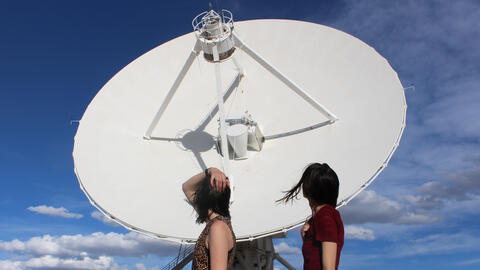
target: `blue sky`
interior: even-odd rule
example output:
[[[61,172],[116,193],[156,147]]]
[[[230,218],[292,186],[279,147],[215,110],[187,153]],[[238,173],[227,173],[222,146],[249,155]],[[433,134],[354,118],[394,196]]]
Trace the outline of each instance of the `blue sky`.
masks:
[[[175,245],[146,238],[106,222],[90,204],[80,189],[74,174],[71,154],[76,124],[71,125],[69,120],[78,120],[95,94],[120,69],[147,51],[175,37],[190,32],[192,18],[209,7],[207,1],[24,1],[0,1],[0,180],[0,269],[156,269],[164,265],[178,251]],[[346,227],[347,237],[341,259],[340,269],[480,269],[480,147],[480,59],[480,2],[474,0],[442,1],[340,1],[218,1],[221,7],[231,10],[236,21],[263,18],[276,18],[302,20],[328,25],[360,38],[384,56],[398,73],[404,86],[416,85],[406,91],[408,107],[406,128],[400,145],[389,166],[372,185],[341,211]],[[295,266],[302,268],[298,231],[294,230],[285,239],[275,240],[277,250]]]

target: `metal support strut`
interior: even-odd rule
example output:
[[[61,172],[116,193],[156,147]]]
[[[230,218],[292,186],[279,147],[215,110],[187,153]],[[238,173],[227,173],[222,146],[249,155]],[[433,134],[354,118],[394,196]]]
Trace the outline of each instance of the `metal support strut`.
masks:
[[[213,55],[215,63],[214,64],[216,80],[217,95],[218,101],[220,129],[221,145],[223,157],[222,159],[223,169],[226,176],[230,178],[229,163],[229,154],[228,143],[226,133],[226,128],[224,106],[223,95],[221,79],[220,67],[218,50],[217,49],[217,44],[213,48]],[[233,184],[231,181],[231,186]]]
[[[233,39],[234,37],[235,46],[241,49],[281,81],[297,94],[310,104],[330,120],[331,124],[339,119],[331,112],[324,106],[312,98],[309,94],[288,78],[282,73],[277,69],[269,63],[240,39],[235,33],[232,33]]]
[[[161,106],[155,115],[153,119],[144,136],[145,139],[151,139],[151,135],[153,131],[157,125],[161,117],[171,100],[178,88],[191,66],[197,55],[200,53],[201,49],[200,42],[197,40],[194,47],[182,68],[180,72],[172,86],[169,91]]]

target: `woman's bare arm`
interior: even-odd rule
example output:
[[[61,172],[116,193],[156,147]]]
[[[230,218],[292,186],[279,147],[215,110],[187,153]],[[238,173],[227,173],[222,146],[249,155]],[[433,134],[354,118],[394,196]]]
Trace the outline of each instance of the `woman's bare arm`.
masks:
[[[205,174],[204,171],[193,176],[188,180],[182,184],[182,189],[187,198],[190,203],[193,203],[193,199],[195,192],[197,186],[200,181],[205,178]]]
[[[336,265],[337,247],[337,243],[333,242],[322,242],[322,260],[323,268],[321,269],[330,270],[335,270]]]
[[[209,234],[207,240],[207,246],[209,250],[210,256],[210,270],[223,270],[227,269],[228,259],[228,252],[234,245],[232,236],[229,228],[224,222],[220,221],[215,221],[211,226]]]

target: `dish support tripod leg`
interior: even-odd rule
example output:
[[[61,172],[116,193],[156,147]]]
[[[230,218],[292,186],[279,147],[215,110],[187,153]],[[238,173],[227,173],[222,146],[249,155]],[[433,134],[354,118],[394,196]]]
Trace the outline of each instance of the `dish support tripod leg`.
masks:
[[[324,106],[311,97],[307,92],[302,89],[296,84],[258,54],[245,43],[234,33],[232,33],[236,47],[242,50],[276,77],[292,90],[298,95],[310,104],[326,117],[329,119],[330,123],[333,123],[338,120],[338,117],[331,112]]]
[[[195,44],[193,49],[187,59],[180,72],[166,96],[161,106],[155,115],[153,119],[144,136],[145,139],[151,139],[151,135],[153,131],[157,125],[162,115],[173,97],[179,86],[182,81],[187,73],[196,57],[201,51],[201,46],[199,41],[197,40]]]

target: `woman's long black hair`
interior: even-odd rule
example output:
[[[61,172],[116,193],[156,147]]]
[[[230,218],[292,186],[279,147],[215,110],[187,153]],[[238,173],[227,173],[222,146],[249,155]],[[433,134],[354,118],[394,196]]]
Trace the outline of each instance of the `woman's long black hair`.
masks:
[[[339,181],[337,176],[333,169],[332,169],[325,163],[322,164],[318,163],[311,163],[305,170],[300,180],[293,188],[286,192],[285,196],[276,201],[279,202],[287,202],[297,198],[298,195],[302,189],[306,197],[311,200],[317,205],[328,204],[336,208],[339,189]]]
[[[210,185],[210,175],[208,175],[198,183],[196,189],[193,200],[193,205],[197,213],[197,217],[196,222],[200,224],[201,223],[206,222],[209,216],[208,211],[209,209],[218,214],[226,217],[230,218],[229,205],[230,196],[231,192],[228,186],[222,191],[218,191]]]

